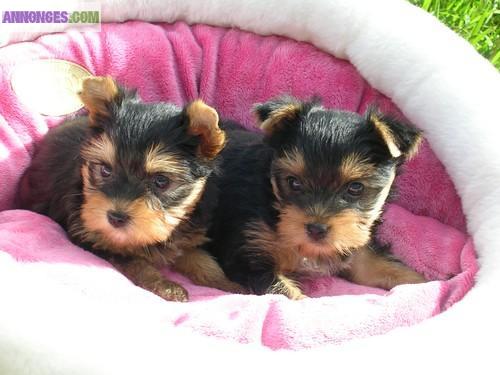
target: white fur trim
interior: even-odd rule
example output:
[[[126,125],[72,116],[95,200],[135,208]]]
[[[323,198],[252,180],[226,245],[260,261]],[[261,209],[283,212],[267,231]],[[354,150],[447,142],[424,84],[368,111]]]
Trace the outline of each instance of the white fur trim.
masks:
[[[133,312],[120,310],[120,303],[103,302],[104,317],[86,311],[84,301],[68,294],[67,308],[55,314],[45,300],[35,298],[32,287],[26,286],[26,299],[9,291],[8,285],[22,285],[22,280],[14,273],[0,276],[0,374],[159,374],[179,370],[183,373],[207,372],[232,373],[278,372],[282,373],[345,372],[356,374],[366,371],[373,373],[491,373],[498,369],[498,349],[490,339],[498,339],[500,332],[500,307],[498,295],[500,280],[500,151],[499,143],[500,74],[464,41],[432,17],[402,0],[203,0],[144,0],[140,1],[112,0],[101,5],[106,22],[133,19],[171,22],[177,20],[221,26],[234,26],[263,35],[278,34],[309,42],[330,53],[350,60],[373,86],[393,99],[406,116],[424,130],[433,149],[445,165],[461,197],[469,228],[479,255],[481,267],[475,287],[463,300],[444,313],[415,326],[397,329],[385,335],[314,350],[297,352],[271,352],[261,347],[237,345],[206,338],[178,329],[165,329],[159,317],[145,317]],[[18,36],[3,34],[0,43],[34,37],[30,35]]]

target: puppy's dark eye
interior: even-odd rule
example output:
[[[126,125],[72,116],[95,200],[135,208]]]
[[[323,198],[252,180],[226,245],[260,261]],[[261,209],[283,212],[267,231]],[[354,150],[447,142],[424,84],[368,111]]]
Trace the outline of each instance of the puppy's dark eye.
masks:
[[[103,178],[108,178],[111,176],[112,172],[112,168],[104,164],[101,164],[100,167],[100,173]]]
[[[357,197],[361,195],[364,189],[364,185],[362,183],[358,182],[352,182],[348,185],[347,192],[348,194],[354,197]]]
[[[297,192],[302,190],[302,185],[300,181],[295,177],[291,176],[288,176],[287,179],[286,179],[289,186],[292,191],[296,191]]]
[[[169,178],[165,176],[160,174],[157,174],[152,177],[152,180],[155,186],[159,189],[163,190],[167,189],[170,185],[170,181]]]

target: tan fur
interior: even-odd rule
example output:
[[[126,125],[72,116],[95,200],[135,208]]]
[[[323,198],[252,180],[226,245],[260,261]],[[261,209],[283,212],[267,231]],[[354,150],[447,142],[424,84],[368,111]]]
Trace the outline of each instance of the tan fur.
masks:
[[[169,238],[178,223],[170,221],[168,216],[164,214],[161,210],[153,210],[146,199],[142,197],[135,200],[128,205],[122,208],[118,202],[117,207],[130,215],[132,219],[133,232],[133,236],[136,240],[137,245],[153,243],[165,241]]]
[[[99,192],[93,191],[86,191],[84,194],[84,202],[81,209],[81,219],[86,231],[84,237],[88,240],[92,239],[96,247],[103,248],[122,254],[135,254],[138,248],[154,245],[159,242],[163,242],[167,240],[178,222],[170,223],[160,210],[153,210],[149,208],[144,198],[140,198],[128,204],[118,201],[110,201],[108,197]],[[118,210],[128,214],[131,218],[131,222],[123,228],[116,229],[108,222],[107,213],[110,210]]]
[[[161,210],[154,209],[146,198],[142,197],[131,202],[111,200],[102,193],[89,188],[89,171],[87,165],[83,165],[82,169],[84,202],[81,207],[80,216],[85,230],[78,228],[79,233],[74,233],[83,239],[93,242],[95,246],[105,248],[121,254],[134,254],[141,248],[167,241],[178,225],[192,212],[204,189],[206,179],[197,180],[190,194],[181,205],[167,210],[166,214]],[[131,221],[126,227],[117,229],[108,222],[107,215],[108,210],[116,210],[124,212],[131,217]]]
[[[273,175],[270,180],[271,182],[271,186],[274,194],[278,201],[281,201],[282,199],[281,195],[280,194],[276,179]]]
[[[402,155],[402,151],[400,150],[390,129],[387,124],[386,124],[380,119],[376,115],[372,114],[370,120],[374,125],[379,134],[383,138],[387,145],[392,156],[394,157],[398,157]],[[404,155],[406,159],[411,159],[418,151],[420,145],[422,141],[422,136],[418,135],[415,141],[409,150]]]
[[[383,208],[391,189],[394,180],[396,175],[395,168],[391,174],[386,186],[382,190],[379,194],[371,212],[369,217],[367,219],[367,223],[371,226],[380,216],[382,212]]]
[[[288,241],[284,242],[280,242],[278,234],[273,231],[268,225],[260,221],[250,224],[247,230],[245,230],[244,234],[247,239],[247,243],[250,248],[254,249],[257,253],[262,251],[272,256],[279,271],[285,273],[294,271],[298,266],[300,259],[300,255],[297,250],[297,246],[288,246]]]
[[[269,288],[268,293],[275,294],[281,294],[287,297],[292,300],[300,300],[306,298],[299,286],[298,282],[291,279],[281,274],[277,274],[277,281]]]
[[[97,163],[105,163],[111,167],[115,164],[116,156],[116,151],[112,142],[106,134],[102,134],[102,135],[98,137],[93,139],[91,143],[86,144],[81,150],[81,154],[84,159],[90,162]]]
[[[189,118],[189,126],[188,133],[192,135],[200,136],[201,142],[198,148],[198,155],[209,159],[213,159],[224,148],[226,141],[226,133],[219,128],[219,118],[216,110],[206,104],[201,100],[195,100],[187,106],[186,111]]]
[[[305,230],[305,225],[309,220],[306,214],[301,210],[293,206],[286,206],[280,209],[280,219],[277,225],[277,233],[280,241],[285,249],[293,249],[297,252],[296,259],[294,259],[294,263],[300,259],[300,257],[312,255],[313,249],[315,248],[313,244],[309,245],[310,241],[307,237]],[[331,251],[326,246],[325,247],[325,251]]]
[[[107,118],[110,116],[108,105],[114,100],[115,100],[119,92],[118,88],[115,82],[111,77],[107,76],[108,77],[93,77],[85,79],[82,84],[82,90],[79,94],[82,101],[89,114],[91,125],[96,125],[98,117]]]
[[[407,152],[405,156],[406,160],[409,160],[413,158],[418,152],[423,141],[423,137],[420,135],[418,135],[415,141]]]
[[[373,114],[370,118],[380,136],[382,137],[387,145],[390,152],[392,156],[396,158],[402,155],[401,151],[398,147],[393,135],[391,131],[387,125],[374,115]]]
[[[292,103],[281,106],[280,108],[275,110],[270,114],[269,118],[262,122],[260,126],[265,135],[269,136],[275,131],[280,128],[282,122],[286,120],[292,120],[299,114],[302,109],[302,104],[298,102]]]
[[[165,278],[158,269],[153,266],[146,260],[139,258],[133,258],[129,259],[110,257],[109,261],[121,272],[135,284],[140,287],[150,291],[156,294],[166,300],[173,301],[186,302],[188,299],[188,292],[182,287],[176,283]]]
[[[403,284],[423,283],[427,280],[420,274],[414,271],[408,267],[398,262],[392,261],[385,257],[377,255],[367,246],[360,248],[353,252],[347,262],[350,267],[343,273],[348,279],[355,283],[368,286],[381,288],[389,290],[396,286]]]
[[[307,215],[301,210],[293,206],[286,206],[281,209],[280,216],[280,220],[277,225],[280,238],[288,247],[297,248],[300,256],[307,257],[311,257],[341,255],[349,254],[351,248],[362,246],[368,242],[370,238],[370,226],[366,224],[366,220],[356,212],[351,210],[345,210],[338,214],[329,218],[315,217],[313,218]],[[317,222],[326,224],[330,226],[328,234],[323,243],[315,244],[309,239],[304,229],[306,224],[311,222]]]
[[[183,254],[175,260],[174,268],[192,280],[195,284],[215,288],[229,292],[236,293],[244,293],[245,291],[243,287],[236,283],[230,281],[226,276],[215,259],[199,247],[198,241],[195,241],[183,247]]]
[[[284,156],[280,158],[275,161],[273,167],[282,171],[282,173],[287,174],[291,176],[298,177],[302,176],[306,170],[306,164],[302,154],[295,150],[284,153]],[[278,183],[273,175],[271,178],[271,184],[274,194],[279,201],[281,198],[278,187]]]
[[[338,185],[341,186],[347,183],[365,178],[371,176],[375,173],[376,169],[374,165],[368,162],[358,154],[351,154],[346,157],[342,159],[341,164],[339,168],[339,174]]]
[[[300,263],[299,267],[297,267],[296,273],[304,276],[304,278],[328,276],[338,275],[340,273],[346,268],[345,259],[344,255],[338,254],[331,254],[327,256],[307,257],[303,257]]]
[[[306,171],[306,164],[304,158],[302,154],[296,150],[292,150],[284,153],[284,156],[278,159],[274,163],[274,167],[290,174],[294,176],[299,177],[304,175]]]
[[[146,152],[145,161],[145,168],[146,172],[150,174],[161,173],[174,174],[178,174],[182,175],[188,172],[185,167],[183,167],[178,157],[170,153],[166,152],[161,145],[158,144],[153,146]]]
[[[194,227],[190,222],[183,222],[178,226],[176,231],[167,245],[171,248],[180,252],[180,256],[177,257],[173,263],[173,267],[179,272],[191,279],[195,284],[215,288],[229,292],[236,293],[245,293],[244,288],[228,279],[219,265],[212,256],[200,248],[209,240],[206,236],[206,228],[202,227]]]
[[[371,225],[366,223],[369,219],[363,217],[357,212],[353,210],[343,210],[342,212],[332,217],[328,222],[328,223],[331,228],[326,241],[341,254],[346,255],[350,253],[351,249],[365,245],[370,240],[371,232]]]
[[[111,200],[102,193],[90,188],[88,180],[89,176],[88,166],[84,164],[81,171],[83,180],[83,192],[84,200],[80,212],[83,228],[78,228],[80,233],[73,233],[84,240],[93,242],[96,248],[105,248],[121,254],[132,254],[137,252],[137,248],[156,244],[167,240],[178,222],[168,220],[161,211],[152,209],[147,201],[142,197],[132,202],[127,202],[116,200]],[[126,227],[118,229],[113,227],[108,221],[106,213],[110,210],[117,210],[125,212],[131,217],[131,221]]]
[[[298,252],[296,247],[288,247],[287,243],[280,241],[280,237],[266,224],[262,221],[258,221],[250,224],[248,228],[244,233],[247,240],[247,246],[255,250],[257,256],[261,252],[271,256],[276,264],[277,273],[277,281],[268,289],[267,293],[284,295],[291,299],[297,300],[305,297],[302,292],[298,282],[284,275],[295,272],[300,266],[301,256]]]
[[[193,211],[201,196],[204,190],[206,182],[206,178],[201,178],[194,183],[191,193],[184,200],[181,205],[171,208],[167,211],[167,220],[172,223],[178,224],[181,220],[185,220],[189,214]]]
[[[298,282],[293,279],[291,275],[298,273],[310,271],[313,266],[315,268],[314,273],[318,273],[331,275],[337,270],[342,268],[342,262],[341,257],[337,254],[322,258],[318,257],[310,260],[304,257],[301,253],[299,247],[293,244],[284,237],[275,232],[265,223],[259,221],[251,224],[245,232],[245,236],[249,247],[255,249],[256,257],[260,251],[272,257],[276,265],[278,281],[268,290],[268,293],[284,294],[292,299],[300,299],[305,297],[302,293]]]

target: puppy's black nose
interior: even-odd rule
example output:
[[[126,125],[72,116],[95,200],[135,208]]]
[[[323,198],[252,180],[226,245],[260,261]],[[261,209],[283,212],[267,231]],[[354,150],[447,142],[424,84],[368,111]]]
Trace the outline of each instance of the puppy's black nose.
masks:
[[[118,228],[122,227],[128,223],[129,217],[128,215],[122,212],[118,211],[108,211],[107,213],[107,217],[109,222],[113,227]]]
[[[329,228],[328,225],[319,223],[310,223],[306,225],[306,231],[309,237],[314,240],[318,241],[326,237]]]

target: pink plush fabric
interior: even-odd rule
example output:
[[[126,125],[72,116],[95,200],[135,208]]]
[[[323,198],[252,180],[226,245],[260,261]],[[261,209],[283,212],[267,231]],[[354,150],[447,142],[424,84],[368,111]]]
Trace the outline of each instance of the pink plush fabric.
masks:
[[[10,75],[15,65],[38,59],[57,58],[82,64],[95,75],[112,75],[125,85],[137,88],[145,101],[171,101],[180,105],[199,96],[220,111],[221,116],[239,121],[247,127],[252,127],[251,105],[284,92],[303,98],[320,95],[326,107],[363,112],[369,104],[376,103],[386,112],[399,113],[391,101],[370,87],[348,62],[334,58],[309,45],[277,37],[262,37],[243,32],[200,25],[190,27],[183,23],[154,25],[140,22],[103,25],[102,32],[82,34],[76,31],[44,36],[33,42],[15,44],[0,49],[0,208],[0,251],[10,254],[21,265],[26,264],[26,277],[32,277],[29,269],[48,270],[53,264],[68,263],[106,270],[117,280],[124,278],[105,262],[71,244],[61,229],[48,218],[26,211],[15,210],[15,196],[21,174],[29,164],[35,143],[52,127],[60,123],[62,118],[45,117],[30,110],[29,103],[20,103],[10,88]],[[151,311],[166,307],[165,323],[180,326],[205,334],[244,343],[258,343],[273,348],[301,349],[384,333],[393,328],[417,323],[444,310],[460,299],[472,286],[477,267],[473,245],[466,231],[460,200],[443,166],[425,142],[417,157],[408,163],[397,180],[399,196],[386,210],[379,235],[381,241],[391,243],[394,252],[410,265],[434,281],[425,284],[400,286],[389,292],[355,285],[337,278],[323,278],[306,282],[306,291],[312,298],[297,302],[278,296],[252,296],[230,295],[212,289],[194,286],[180,275],[170,275],[189,289],[192,302],[186,304],[165,302],[155,298],[129,300],[130,304],[142,302]],[[43,277],[56,277],[61,286],[72,287],[72,273],[46,272]],[[115,290],[112,283],[99,286],[101,292],[112,296]],[[96,287],[88,278],[88,290]],[[5,265],[0,256],[0,272]]]

